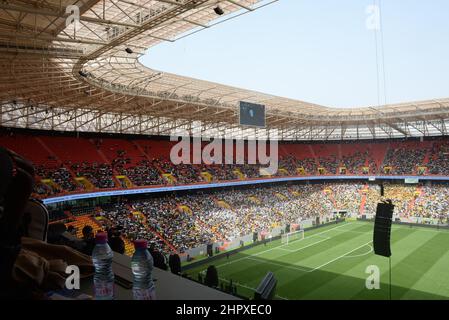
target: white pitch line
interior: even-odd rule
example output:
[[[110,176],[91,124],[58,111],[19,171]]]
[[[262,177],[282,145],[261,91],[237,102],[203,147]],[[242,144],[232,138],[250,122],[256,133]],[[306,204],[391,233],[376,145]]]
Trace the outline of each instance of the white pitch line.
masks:
[[[330,239],[330,237],[322,236],[318,234],[316,235],[318,238],[329,239]],[[344,233],[344,230],[335,230],[337,231],[343,231]],[[334,230],[336,229],[332,229]]]
[[[308,239],[331,231],[345,226],[353,224],[352,222],[348,223],[347,223],[324,231],[319,233],[314,234],[306,238]],[[283,244],[266,250],[255,254],[251,255],[251,257],[258,256],[268,252],[270,252],[276,249],[286,246],[287,245]],[[244,260],[248,258],[248,256],[247,256],[240,258],[217,266],[216,267],[217,269],[234,263],[239,261]]]
[[[279,247],[276,249],[293,253],[294,252],[298,252],[302,250],[315,245],[325,241],[332,239],[329,237],[322,237],[323,239],[321,240],[308,245],[307,246],[296,249],[288,249]]]
[[[295,250],[288,249],[282,248],[278,248],[278,250],[280,250],[292,253],[293,252],[295,252]]]
[[[371,231],[363,232],[363,231],[347,230],[334,230],[336,231],[343,232],[354,233],[361,234],[365,234]]]
[[[392,230],[400,230],[404,229],[415,230],[422,232],[437,233],[442,233],[446,232],[449,233],[449,231],[446,229],[440,228],[442,229],[432,229],[427,227],[413,226],[411,229],[409,226],[401,225],[393,225],[392,228]]]
[[[353,255],[342,257],[345,258],[355,258],[364,256],[368,255],[374,251],[374,249],[372,245],[368,245],[370,249],[368,252],[357,255]]]
[[[360,246],[332,260],[325,263],[307,272],[313,272],[336,261],[342,258],[359,249],[372,243],[372,240],[368,242],[367,243]]]

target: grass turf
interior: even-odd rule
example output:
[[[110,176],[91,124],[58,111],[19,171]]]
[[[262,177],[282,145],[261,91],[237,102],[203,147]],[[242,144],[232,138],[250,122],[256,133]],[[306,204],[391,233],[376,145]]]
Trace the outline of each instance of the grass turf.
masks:
[[[285,245],[279,240],[232,255],[229,259],[225,257],[211,263],[217,267],[220,280],[226,282],[232,279],[240,295],[252,298],[256,287],[267,272],[272,271],[278,281],[276,294],[278,299],[389,299],[389,262],[387,258],[374,255],[372,247],[373,224],[368,222],[348,222],[305,232],[304,240],[298,240]],[[449,299],[449,231],[426,228],[394,225],[392,229],[392,299]],[[367,290],[365,284],[367,277],[366,268],[372,265],[378,266],[381,273],[381,285],[379,290]],[[188,271],[189,276],[196,278],[199,272],[205,272],[209,263]]]

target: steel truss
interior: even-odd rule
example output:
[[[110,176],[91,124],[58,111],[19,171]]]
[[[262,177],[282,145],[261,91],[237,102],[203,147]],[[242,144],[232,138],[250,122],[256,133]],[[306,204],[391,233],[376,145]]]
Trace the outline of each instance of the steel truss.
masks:
[[[162,42],[172,42],[230,19],[261,8],[277,0],[29,0],[10,0],[0,3],[0,96],[1,107],[0,126],[53,130],[168,135],[175,129],[185,129],[192,135],[202,135],[206,137],[247,138],[266,138],[289,140],[338,140],[396,138],[447,135],[446,123],[449,118],[449,98],[384,106],[353,109],[333,109],[318,105],[180,76],[150,69],[140,64],[139,59],[150,48]],[[267,105],[267,129],[243,128],[238,125],[237,106],[239,101],[248,101]],[[79,22],[66,24],[73,12],[65,9],[71,5],[76,5],[80,12]],[[225,13],[221,18],[212,10],[219,5]]]
[[[408,121],[394,124],[373,123],[368,126],[314,126],[278,127],[269,129],[245,128],[229,123],[213,121],[199,121],[192,119],[184,119],[177,117],[175,113],[171,118],[166,116],[162,113],[158,116],[140,115],[109,112],[105,113],[97,109],[90,109],[76,108],[70,109],[36,105],[31,101],[26,104],[11,102],[2,104],[0,108],[0,126],[33,129],[63,131],[112,133],[169,136],[180,136],[184,133],[194,136],[201,136],[205,138],[262,139],[287,140],[315,140],[319,141],[334,140],[357,140],[440,136],[448,134],[449,117],[437,120]]]

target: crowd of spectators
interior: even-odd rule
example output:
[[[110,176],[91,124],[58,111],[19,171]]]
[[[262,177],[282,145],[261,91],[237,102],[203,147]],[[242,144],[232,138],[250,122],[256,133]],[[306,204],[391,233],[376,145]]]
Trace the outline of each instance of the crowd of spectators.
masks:
[[[448,216],[449,208],[449,188],[440,184],[435,186],[424,186],[421,191],[421,194],[417,197],[415,201],[415,205],[413,209],[410,213],[411,216],[441,220],[441,222],[444,222]]]
[[[194,247],[200,244],[208,243],[213,240],[214,235],[203,226],[197,223],[195,215],[180,209],[178,200],[173,196],[167,196],[167,197],[136,201],[131,204],[133,209],[145,215],[147,225],[157,232],[170,242],[171,244],[181,252]]]
[[[207,172],[211,174],[213,181],[226,181],[238,179],[238,177],[234,171],[235,169],[232,165],[226,164],[215,164],[207,166],[205,165],[201,165],[201,171],[203,172]]]
[[[90,163],[84,162],[80,164],[72,164],[71,167],[72,171],[75,172],[77,177],[83,177],[89,180],[96,188],[101,189],[109,189],[115,187],[115,183],[113,178],[112,169],[111,165],[107,164]]]
[[[298,159],[296,162],[296,167],[300,169],[302,168],[304,171],[305,175],[316,175],[318,172],[317,166],[317,162],[312,158],[306,158],[304,159]]]
[[[82,207],[79,211],[73,210],[72,214],[91,214],[104,217],[105,228],[121,228],[123,236],[131,240],[142,238],[147,239],[151,245],[161,252],[170,253],[173,247],[180,253],[192,248],[219,241],[231,241],[239,237],[251,234],[255,232],[263,233],[288,224],[300,224],[306,221],[327,221],[341,213],[354,216],[375,214],[377,203],[386,198],[391,199],[395,206],[394,217],[406,221],[414,218],[438,220],[442,223],[447,223],[449,211],[449,187],[445,185],[424,186],[389,184],[384,185],[384,199],[380,193],[380,187],[376,184],[351,183],[336,183],[289,185],[226,190],[177,195],[173,194],[135,200],[125,200],[121,203],[101,206],[101,211]]]
[[[35,184],[34,189],[34,193],[39,196],[46,196],[56,194],[63,192],[64,191],[59,188],[55,187],[45,183],[41,181],[37,181]]]
[[[174,184],[178,185],[211,182],[258,178],[262,177],[263,173],[259,164],[252,165],[248,164],[183,164],[175,165],[165,158],[151,158],[144,156],[140,159],[131,159],[124,150],[118,150],[116,157],[110,164],[85,162],[77,164],[69,163],[57,168],[50,169],[38,165],[37,172],[39,178],[53,181],[55,183],[36,183],[35,193],[41,196],[46,196],[66,192],[81,191],[87,188],[85,184],[76,181],[73,177],[82,177],[92,184],[94,188],[102,189],[117,188],[128,188],[134,186],[145,186]],[[371,150],[348,152],[339,156],[333,153],[319,156],[298,159],[292,154],[280,155],[277,176],[318,175],[341,175],[354,174],[365,175],[384,174],[401,175],[406,174],[415,175],[449,175],[449,143],[436,142],[430,147],[421,147],[417,144],[408,146],[394,145],[390,148],[382,159],[375,159]],[[123,176],[130,180],[128,184],[116,177]]]
[[[287,155],[285,156],[280,156],[279,161],[279,167],[285,170],[285,172],[278,171],[278,175],[280,176],[289,175],[296,175],[298,174],[297,170],[298,166],[297,166],[295,157],[292,155]]]
[[[70,171],[66,167],[62,166],[55,168],[47,168],[41,165],[36,167],[36,172],[37,176],[41,177],[45,177],[46,179],[50,179],[56,184],[52,186],[48,184],[46,185],[42,183],[39,184],[41,189],[38,191],[42,192],[51,191],[57,191],[53,193],[58,193],[64,190],[70,192],[81,189],[81,186],[76,183],[72,178]]]
[[[339,162],[336,155],[329,155],[331,156],[323,157],[319,157],[318,160],[319,163],[321,168],[324,168],[325,170],[323,174],[329,174],[333,175],[338,174],[337,171],[338,165],[339,167]]]
[[[449,143],[440,143],[438,144],[434,144],[430,153],[429,160],[426,166],[428,167],[428,173],[434,175],[442,175],[449,176]]]
[[[413,174],[417,173],[417,167],[421,166],[427,152],[427,149],[419,148],[410,148],[398,147],[400,148],[389,149],[386,156],[384,160],[384,167],[391,167],[391,174],[395,174],[399,175],[406,174]]]
[[[349,173],[356,174],[365,174],[362,170],[363,167],[365,167],[366,161],[369,157],[369,151],[367,150],[363,153],[357,150],[354,154],[350,155],[346,155],[342,156],[341,165],[343,167],[350,171],[349,172]]]
[[[160,185],[165,184],[157,168],[151,163],[147,160],[141,160],[135,167],[121,168],[119,171],[119,173],[129,178],[132,183],[136,186],[141,186]]]
[[[143,219],[138,216],[134,216],[125,202],[112,205],[106,205],[102,206],[100,211],[96,214],[106,219],[105,220],[105,228],[115,228],[120,227],[122,231],[122,235],[131,241],[138,239],[144,239],[148,241],[149,245],[157,249],[158,250],[168,252],[168,248],[164,242],[148,229],[148,227]]]

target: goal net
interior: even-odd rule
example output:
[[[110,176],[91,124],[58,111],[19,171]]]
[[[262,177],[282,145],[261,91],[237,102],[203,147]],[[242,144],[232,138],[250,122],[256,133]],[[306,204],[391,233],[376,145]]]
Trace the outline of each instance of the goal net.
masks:
[[[282,244],[287,244],[287,245],[291,242],[304,239],[304,230],[299,230],[292,232],[283,234],[281,237],[281,240]]]

